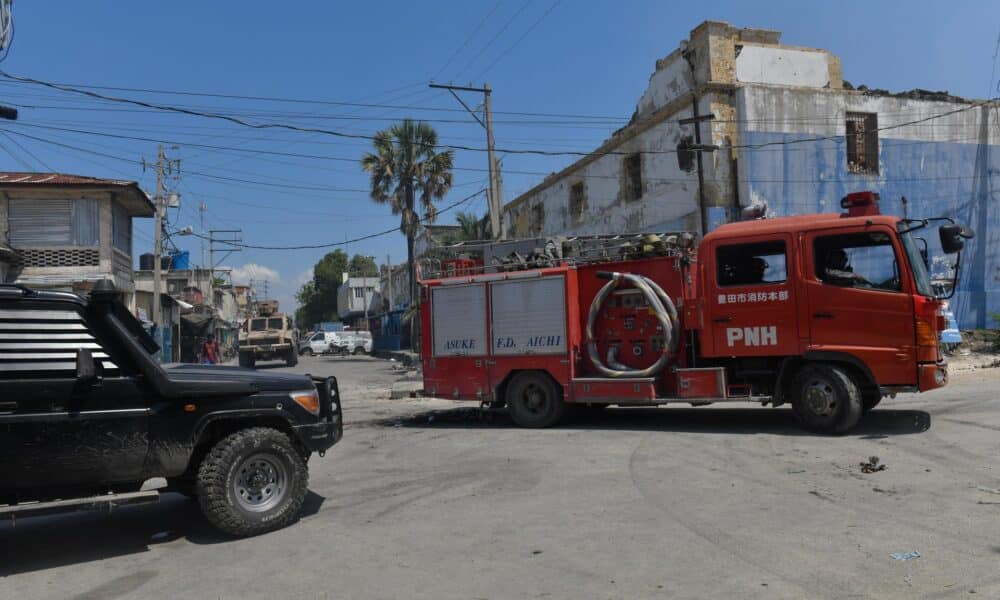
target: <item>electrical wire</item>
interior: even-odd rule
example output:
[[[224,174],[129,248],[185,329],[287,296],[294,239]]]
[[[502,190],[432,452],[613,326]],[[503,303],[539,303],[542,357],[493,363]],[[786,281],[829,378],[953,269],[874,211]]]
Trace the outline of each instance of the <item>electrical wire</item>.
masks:
[[[477,25],[469,34],[465,40],[447,60],[444,64],[435,74],[431,79],[436,80],[451,64],[454,60],[468,45],[491,16],[494,14],[501,4],[501,0],[498,0],[486,15],[484,15]]]
[[[531,0],[526,0],[522,6],[507,20],[496,34],[483,46],[480,49],[456,74],[456,79],[469,69],[479,58],[485,51],[489,49],[492,45],[510,26],[517,18],[530,4]]]
[[[27,148],[19,143],[16,139],[8,135],[7,132],[0,131],[0,133],[13,144],[24,152],[38,163],[48,171],[53,172],[56,171]]]
[[[483,77],[487,73],[503,58],[522,42],[541,22],[545,20],[552,11],[560,4],[561,0],[555,0],[543,14],[509,47],[503,51],[484,69],[473,79],[478,79]]]
[[[232,242],[217,240],[221,243],[240,248],[262,250],[299,250],[332,248],[370,239],[400,231],[398,226],[393,228],[382,231],[339,242],[324,244],[289,246],[266,246],[246,244],[241,242]],[[485,187],[476,192],[435,212],[439,215],[457,207],[471,200],[477,196],[486,192]],[[204,239],[208,239],[208,237],[192,232],[192,236]],[[428,220],[425,216],[417,220],[417,222],[424,222]]]

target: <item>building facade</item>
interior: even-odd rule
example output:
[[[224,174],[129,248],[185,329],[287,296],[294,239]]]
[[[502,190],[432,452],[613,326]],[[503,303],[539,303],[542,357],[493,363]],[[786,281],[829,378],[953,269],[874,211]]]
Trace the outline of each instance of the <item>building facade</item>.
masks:
[[[865,190],[880,192],[883,212],[916,218],[948,215],[970,225],[978,235],[967,246],[958,290],[952,304],[962,327],[995,326],[989,314],[1000,311],[1000,246],[996,245],[1000,163],[998,104],[919,90],[897,94],[845,84],[839,59],[825,50],[782,45],[777,30],[739,29],[722,22],[704,22],[678,48],[658,62],[630,123],[585,157],[549,177],[504,207],[504,221],[509,237],[685,230],[703,232],[741,217],[749,207],[772,216],[839,211],[839,201],[847,192]],[[949,278],[948,263],[938,261],[932,275],[940,279]],[[928,235],[932,255],[938,252],[935,235]]]
[[[366,313],[370,317],[383,312],[377,292],[379,288],[379,277],[350,277],[345,273],[342,285],[338,288],[337,297],[337,310],[341,321],[351,324],[362,324]]]
[[[20,254],[21,270],[15,282],[35,287],[87,293],[95,282],[106,279],[112,281],[127,305],[134,309],[132,218],[154,216],[154,204],[136,182],[103,179],[52,173],[7,173],[0,173],[0,243],[8,246]]]

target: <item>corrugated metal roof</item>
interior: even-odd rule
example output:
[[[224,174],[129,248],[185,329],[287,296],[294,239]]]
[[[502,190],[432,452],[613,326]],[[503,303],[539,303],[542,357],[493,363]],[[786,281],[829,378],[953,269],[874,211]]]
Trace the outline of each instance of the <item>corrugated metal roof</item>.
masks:
[[[0,183],[60,185],[92,185],[104,187],[109,186],[124,186],[137,185],[135,181],[106,179],[68,174],[56,173],[22,172],[0,172]]]
[[[129,211],[131,216],[149,217],[155,215],[155,208],[153,202],[135,181],[98,178],[78,175],[57,173],[29,172],[0,172],[0,189],[44,187],[93,188],[97,189],[120,188],[125,195],[124,201]]]

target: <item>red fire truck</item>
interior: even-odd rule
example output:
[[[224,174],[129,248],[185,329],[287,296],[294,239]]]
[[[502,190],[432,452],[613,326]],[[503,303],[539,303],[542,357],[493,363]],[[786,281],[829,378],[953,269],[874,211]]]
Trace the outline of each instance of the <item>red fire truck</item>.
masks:
[[[846,433],[885,396],[934,389],[947,384],[947,369],[939,348],[938,334],[944,327],[941,298],[934,295],[927,267],[927,243],[918,235],[937,220],[942,251],[958,255],[972,231],[945,218],[914,221],[880,214],[877,194],[859,191],[842,199],[843,214],[818,214],[737,222],[717,227],[696,246],[693,234],[601,236],[536,240],[532,250],[499,254],[520,242],[496,242],[486,248],[473,275],[465,255],[461,274],[421,280],[422,353],[424,392],[429,395],[507,407],[515,423],[529,428],[557,424],[570,404],[595,407],[747,401],[776,406],[789,403],[801,424],[814,432]],[[457,271],[444,260],[444,273]]]

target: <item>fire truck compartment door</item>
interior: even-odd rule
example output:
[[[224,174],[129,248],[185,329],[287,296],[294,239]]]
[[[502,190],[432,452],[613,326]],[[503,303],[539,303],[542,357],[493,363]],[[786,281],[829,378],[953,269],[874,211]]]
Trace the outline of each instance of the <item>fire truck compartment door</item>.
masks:
[[[435,357],[454,356],[482,356],[487,354],[486,319],[486,295],[485,284],[474,284],[470,285],[440,286],[432,289],[432,298],[433,348]]]
[[[566,332],[566,310],[565,277],[560,275],[495,282],[491,284],[492,338],[492,353],[497,356],[535,354],[563,354],[567,353]]]

